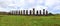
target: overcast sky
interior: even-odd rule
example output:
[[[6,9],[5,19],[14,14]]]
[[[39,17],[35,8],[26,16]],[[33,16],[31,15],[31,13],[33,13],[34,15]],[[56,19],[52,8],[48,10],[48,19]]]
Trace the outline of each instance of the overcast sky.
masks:
[[[49,12],[56,13],[60,13],[60,0],[0,0],[0,11],[4,11],[17,10],[21,10],[26,9],[31,10],[29,9],[35,8],[36,10],[40,10],[45,9],[49,11]]]

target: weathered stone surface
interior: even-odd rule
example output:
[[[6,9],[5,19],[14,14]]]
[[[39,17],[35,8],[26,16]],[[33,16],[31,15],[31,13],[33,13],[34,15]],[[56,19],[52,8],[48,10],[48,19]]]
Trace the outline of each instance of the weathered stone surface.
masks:
[[[31,16],[32,12],[30,9],[30,14]]]
[[[28,10],[26,10],[26,15],[28,15]]]
[[[45,15],[45,9],[43,9],[43,15]]]
[[[35,15],[35,8],[33,8],[33,15]]]

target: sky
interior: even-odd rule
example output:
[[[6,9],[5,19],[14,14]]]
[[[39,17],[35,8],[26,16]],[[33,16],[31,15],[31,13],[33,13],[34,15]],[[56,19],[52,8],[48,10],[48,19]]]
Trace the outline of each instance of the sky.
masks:
[[[11,10],[32,10],[32,8],[36,8],[34,9],[39,10],[45,9],[49,11],[49,12],[56,13],[60,13],[60,0],[0,0],[0,11],[6,11],[7,12]]]

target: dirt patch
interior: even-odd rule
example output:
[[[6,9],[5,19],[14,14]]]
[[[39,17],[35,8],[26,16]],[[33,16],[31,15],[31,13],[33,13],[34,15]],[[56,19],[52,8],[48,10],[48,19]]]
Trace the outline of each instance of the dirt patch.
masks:
[[[54,24],[54,26],[60,26],[60,24]]]
[[[52,18],[50,19],[60,20],[60,18]]]

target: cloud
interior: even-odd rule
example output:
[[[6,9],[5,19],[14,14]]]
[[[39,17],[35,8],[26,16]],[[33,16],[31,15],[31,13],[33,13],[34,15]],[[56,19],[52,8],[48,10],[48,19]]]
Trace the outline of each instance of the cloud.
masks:
[[[47,6],[49,11],[54,13],[58,12],[56,11],[59,10],[60,10],[60,8],[57,6],[60,6],[60,0],[46,0],[45,5],[46,6]],[[55,11],[56,12],[54,12],[54,11]]]
[[[26,2],[34,4],[32,3],[35,3],[35,0],[26,0]]]
[[[54,10],[60,10],[60,6],[56,6],[55,8],[54,6]]]
[[[8,10],[6,11],[11,10],[15,10],[16,9],[17,10],[28,9],[28,10],[34,8],[37,10],[42,9],[40,10],[45,9],[46,9],[51,12],[52,12],[58,10],[60,10],[59,6],[60,8],[60,0],[0,0],[0,9],[3,10]],[[56,9],[56,10],[55,10],[55,9]]]

